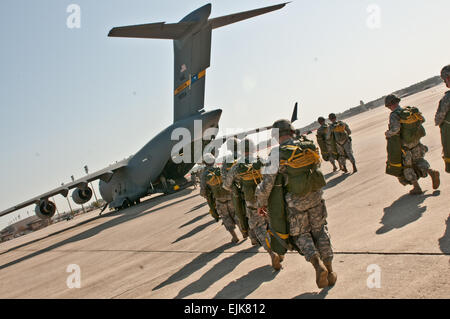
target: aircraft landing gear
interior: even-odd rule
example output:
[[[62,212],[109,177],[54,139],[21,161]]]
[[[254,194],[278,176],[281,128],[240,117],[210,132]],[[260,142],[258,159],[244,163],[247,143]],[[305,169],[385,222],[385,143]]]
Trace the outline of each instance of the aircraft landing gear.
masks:
[[[132,206],[132,204],[129,199],[125,199],[121,207],[121,210],[128,208]]]

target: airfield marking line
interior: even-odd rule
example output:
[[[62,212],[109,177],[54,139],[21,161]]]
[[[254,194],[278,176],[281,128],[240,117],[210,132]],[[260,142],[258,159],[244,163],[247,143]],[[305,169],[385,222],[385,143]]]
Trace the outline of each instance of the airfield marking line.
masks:
[[[173,253],[196,254],[266,254],[266,252],[260,251],[251,252],[233,251],[216,252],[212,251],[187,251],[177,250],[173,251],[167,250],[131,250],[97,249],[92,250],[52,250],[45,253],[52,252],[112,252],[145,253]],[[336,255],[400,255],[423,256],[450,256],[450,253],[444,253],[422,252],[369,252],[371,251],[363,252],[347,252],[339,251],[333,253]],[[36,252],[41,250],[15,250],[18,252]],[[287,254],[299,254],[296,252],[287,252]]]

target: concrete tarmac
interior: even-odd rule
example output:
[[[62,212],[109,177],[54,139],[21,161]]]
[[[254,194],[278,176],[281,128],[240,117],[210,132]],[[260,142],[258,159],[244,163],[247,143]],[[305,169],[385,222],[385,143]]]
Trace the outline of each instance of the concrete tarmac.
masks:
[[[433,121],[438,102],[447,89],[442,85],[405,98],[401,106],[418,106],[427,120],[425,124],[427,135],[422,142],[430,148],[426,158],[433,168],[441,171],[441,188],[433,192],[430,178],[419,180],[426,194],[419,196],[407,195],[411,187],[404,187],[393,177],[385,174],[386,144],[384,133],[387,128],[389,111],[382,106],[346,120],[352,130],[353,146],[359,172],[355,174],[332,173],[330,163],[322,163],[322,169],[329,182],[324,191],[328,212],[328,223],[335,255],[334,265],[339,278],[335,287],[322,290],[316,287],[314,268],[295,252],[287,253],[281,272],[274,272],[270,266],[270,258],[263,248],[252,247],[248,239],[235,245],[230,242],[231,237],[221,225],[212,219],[198,189],[189,188],[172,195],[149,198],[138,205],[122,211],[107,213],[101,217],[94,211],[67,222],[61,222],[0,245],[0,298],[284,298],[450,298],[450,209],[448,203],[450,191],[450,176],[444,172],[439,131]],[[80,288],[69,288],[72,276],[69,265],[78,265],[80,272]]]

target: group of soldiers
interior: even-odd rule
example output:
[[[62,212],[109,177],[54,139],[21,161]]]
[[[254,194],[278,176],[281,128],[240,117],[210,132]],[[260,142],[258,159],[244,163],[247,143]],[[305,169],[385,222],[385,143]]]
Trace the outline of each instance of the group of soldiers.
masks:
[[[319,288],[336,285],[337,275],[333,268],[333,251],[327,225],[327,210],[323,195],[323,187],[327,184],[320,168],[320,153],[314,142],[299,134],[288,120],[277,120],[272,127],[272,136],[280,144],[272,149],[267,160],[263,160],[257,156],[255,144],[247,137],[241,141],[234,138],[227,140],[227,147],[231,153],[225,160],[221,167],[217,166],[215,157],[211,154],[204,155],[205,168],[200,177],[200,194],[208,200],[211,213],[217,220],[222,219],[223,224],[232,237],[232,242],[237,243],[239,239],[235,231],[238,227],[243,238],[250,237],[252,244],[264,247],[271,259],[272,267],[277,271],[281,269],[285,254],[289,250],[296,250],[314,267],[316,274],[316,283]],[[399,104],[401,100],[393,94],[385,98],[385,106],[391,110],[389,125],[389,129],[385,134],[388,141],[388,159],[386,173],[397,176],[402,185],[413,185],[412,196],[423,193],[418,183],[418,178],[431,176],[434,190],[438,188],[440,183],[439,172],[431,169],[424,157],[428,148],[419,141],[425,134],[422,124],[425,120],[417,108],[402,108]],[[347,124],[337,120],[335,114],[329,114],[331,124],[327,125],[324,118],[319,118],[320,127],[317,133],[317,140],[324,160],[330,161],[336,171],[335,159],[343,172],[347,174],[346,159],[353,164],[353,172],[358,172],[352,149],[351,131]],[[440,126],[446,172],[450,174],[450,90],[440,101],[434,124]],[[450,89],[450,65],[443,68],[441,75],[446,84]],[[242,154],[237,151],[243,150]]]
[[[348,160],[353,164],[353,173],[357,172],[356,162],[353,154],[352,145],[351,131],[347,123],[341,121],[337,121],[337,116],[333,113],[329,114],[330,125],[327,124],[325,118],[319,116],[318,123],[321,125],[317,131],[317,141],[321,151],[322,157],[325,161],[329,161],[333,167],[333,172],[338,171],[334,161],[337,160],[339,165],[339,169],[345,173],[348,173],[346,162]]]
[[[440,184],[440,174],[438,170],[433,170],[425,159],[425,155],[428,151],[428,147],[421,143],[421,138],[425,136],[426,132],[423,126],[425,119],[417,108],[408,106],[404,108],[400,106],[401,99],[393,94],[385,97],[385,106],[391,111],[389,119],[389,126],[385,134],[388,144],[388,161],[386,167],[386,173],[397,177],[399,181],[402,185],[413,185],[410,195],[422,195],[423,191],[418,182],[420,178],[431,177],[433,190],[439,189]],[[440,128],[443,151],[443,158],[445,165],[445,171],[450,174],[450,91],[447,91],[439,103],[438,109],[435,115],[435,125]],[[450,87],[450,65],[446,65],[441,71],[441,77],[449,89]]]

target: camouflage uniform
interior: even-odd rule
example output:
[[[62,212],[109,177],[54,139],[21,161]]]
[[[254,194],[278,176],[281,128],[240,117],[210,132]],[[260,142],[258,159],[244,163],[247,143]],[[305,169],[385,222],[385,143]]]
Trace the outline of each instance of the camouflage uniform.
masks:
[[[331,124],[327,133],[327,139],[335,138],[337,151],[339,155],[338,160],[341,167],[344,167],[346,163],[346,159],[348,158],[352,164],[355,164],[355,159],[353,155],[351,136],[351,131],[349,127],[345,122],[340,121]],[[339,123],[345,125],[345,132],[338,133],[333,131]]]
[[[450,143],[449,139],[450,125],[449,119],[450,103],[450,91],[447,91],[444,97],[440,101],[438,109],[435,116],[435,125],[440,127],[442,147],[443,147],[444,159],[447,173],[450,173]]]
[[[322,198],[323,191],[309,192],[306,196],[286,192],[285,197],[285,201],[287,205],[287,217],[289,224],[289,234],[296,245],[304,255],[307,261],[311,261],[312,257],[318,253],[324,261],[326,259],[331,260],[333,257],[330,238],[327,227],[327,212],[325,202]],[[278,166],[278,172],[270,173],[263,172],[263,181],[258,185],[256,191],[257,207],[267,207],[269,197],[274,186],[276,177],[279,173],[283,174],[285,170],[285,166]],[[294,140],[290,139],[280,145],[290,144]],[[274,148],[271,152],[277,152],[279,148]]]
[[[320,127],[317,131],[317,140],[321,139],[325,144],[327,149],[326,150],[328,153],[328,161],[334,165],[335,159],[336,161],[337,154],[333,152],[332,142],[331,137],[328,133],[330,129],[330,127],[325,123],[320,126]],[[323,153],[322,156],[323,158]]]
[[[227,192],[227,194],[222,196],[218,198],[215,197],[216,209],[218,213],[222,220],[223,224],[227,231],[233,231],[237,223],[235,219],[235,211],[232,202],[231,194]],[[211,191],[206,181],[209,170],[213,167],[206,167],[202,174],[200,181],[200,196],[207,198],[207,192]]]
[[[435,115],[435,125],[437,126],[441,126],[445,121],[445,119],[447,115],[450,110],[450,91],[447,91],[444,97],[440,100],[438,109]]]
[[[269,252],[270,249],[266,242],[266,238],[268,240],[270,246],[270,240],[267,235],[267,222],[266,218],[258,214],[256,200],[251,201],[245,200],[246,208],[246,212],[248,220],[249,226],[249,236],[255,236],[258,242]],[[239,165],[234,165],[229,171],[223,184],[223,188],[230,191],[233,182],[239,179]],[[255,159],[254,158],[249,160],[254,163]]]
[[[424,178],[427,177],[430,166],[428,162],[424,159],[425,155],[428,151],[428,147],[420,143],[420,141],[410,144],[404,143],[402,140],[402,147],[403,151],[402,160],[402,164],[404,168],[403,172],[403,176],[399,178],[400,183],[404,185],[416,183],[420,177]],[[387,138],[389,138],[400,133],[401,127],[400,117],[397,112],[401,110],[400,105],[390,114],[389,129],[385,134]]]

